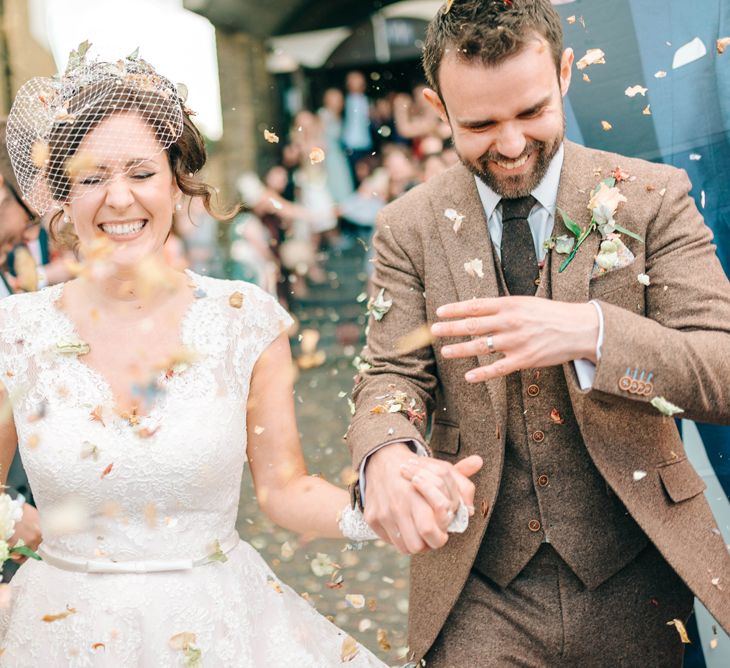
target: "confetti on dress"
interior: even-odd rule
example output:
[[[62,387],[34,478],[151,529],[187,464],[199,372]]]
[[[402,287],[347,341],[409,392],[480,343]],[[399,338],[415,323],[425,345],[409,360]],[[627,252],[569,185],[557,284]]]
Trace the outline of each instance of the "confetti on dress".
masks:
[[[229,297],[229,305],[233,308],[240,309],[243,304],[243,294],[238,291],[232,293]]]
[[[67,355],[73,355],[80,356],[88,354],[90,351],[90,345],[81,340],[72,340],[70,341],[61,341],[56,344],[56,349],[60,354]]]
[[[341,659],[343,663],[351,662],[357,655],[359,651],[359,648],[356,641],[349,635],[344,638],[342,645],[341,652]]]
[[[75,608],[67,606],[66,610],[60,613],[52,614],[47,614],[42,617],[42,621],[47,623],[51,623],[63,620],[67,618],[72,615],[77,613],[77,610]]]
[[[576,64],[577,69],[582,71],[591,65],[601,64],[605,64],[605,53],[600,48],[590,48],[586,53]]]

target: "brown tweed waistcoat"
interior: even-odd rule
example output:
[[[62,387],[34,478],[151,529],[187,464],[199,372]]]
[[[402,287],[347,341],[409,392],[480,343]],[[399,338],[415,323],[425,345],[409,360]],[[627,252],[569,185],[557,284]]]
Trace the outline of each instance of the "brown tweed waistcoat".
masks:
[[[550,542],[575,574],[590,589],[594,589],[631,561],[647,545],[648,539],[598,472],[586,449],[574,415],[563,370],[559,367],[527,369],[507,377],[507,412],[504,466],[492,517],[473,568],[504,588],[522,571],[544,541]],[[550,298],[550,271],[543,271],[536,296]],[[498,256],[494,253],[495,270],[501,295],[508,295]]]

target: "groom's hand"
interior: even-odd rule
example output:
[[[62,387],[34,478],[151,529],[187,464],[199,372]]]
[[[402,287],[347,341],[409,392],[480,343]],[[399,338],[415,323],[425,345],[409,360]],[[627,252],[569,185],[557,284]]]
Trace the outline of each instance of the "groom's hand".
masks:
[[[446,358],[461,358],[500,352],[502,357],[489,365],[470,370],[465,376],[468,382],[480,382],[493,378],[507,375],[521,369],[555,366],[573,360],[583,359],[596,363],[596,352],[600,323],[596,307],[589,303],[577,304],[526,296],[474,299],[438,307],[438,317],[458,319],[432,325],[432,334],[437,337],[473,337],[470,341],[443,346],[440,353]],[[488,345],[491,336],[492,350]]]
[[[401,473],[408,470],[414,458],[412,451],[404,444],[392,444],[382,448],[369,457],[367,465],[367,487],[364,514],[365,520],[377,534],[394,545],[404,554],[414,554],[442,547],[449,539],[446,531],[448,512],[455,512],[462,498],[467,506],[473,506],[474,485],[454,467],[445,463],[436,473],[438,493],[424,495]],[[436,508],[426,499],[431,498]]]

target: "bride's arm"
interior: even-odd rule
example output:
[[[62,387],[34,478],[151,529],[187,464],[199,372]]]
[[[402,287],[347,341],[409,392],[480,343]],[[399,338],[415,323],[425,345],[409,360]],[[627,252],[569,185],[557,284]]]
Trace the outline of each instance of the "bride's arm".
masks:
[[[310,537],[343,538],[338,523],[339,514],[349,503],[349,493],[318,477],[308,475],[302,452],[295,418],[293,386],[293,367],[288,339],[283,333],[264,352],[255,365],[251,380],[247,410],[248,456],[259,505],[269,518],[279,525]]]
[[[0,381],[0,484],[4,485],[7,480],[8,473],[14,457],[17,445],[17,436],[11,408],[8,393],[3,384]]]

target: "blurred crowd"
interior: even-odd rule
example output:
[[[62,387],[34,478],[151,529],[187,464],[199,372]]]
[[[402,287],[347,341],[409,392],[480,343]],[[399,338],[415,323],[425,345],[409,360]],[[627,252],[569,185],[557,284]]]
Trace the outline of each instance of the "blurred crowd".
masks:
[[[361,71],[351,71],[345,78],[344,89],[330,88],[325,91],[318,110],[304,109],[295,114],[290,128],[282,135],[266,130],[265,138],[279,147],[280,161],[262,175],[243,174],[238,183],[240,194],[246,208],[232,226],[228,277],[254,281],[274,294],[286,305],[289,295],[306,296],[308,286],[326,281],[322,260],[327,249],[346,249],[359,241],[368,250],[377,214],[385,205],[416,185],[440,173],[459,159],[449,142],[450,130],[423,97],[423,86],[417,86],[411,93],[393,93],[373,99],[367,96],[367,80]]]

